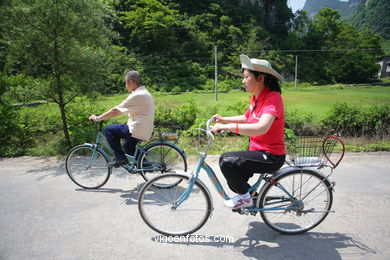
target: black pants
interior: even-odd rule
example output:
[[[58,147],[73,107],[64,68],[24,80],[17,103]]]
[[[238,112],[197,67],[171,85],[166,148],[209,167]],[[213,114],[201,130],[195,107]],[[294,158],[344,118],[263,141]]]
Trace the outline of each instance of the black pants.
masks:
[[[105,134],[107,141],[110,145],[114,152],[116,159],[120,160],[126,158],[125,153],[125,152],[129,155],[134,155],[136,149],[136,145],[139,141],[139,140],[133,137],[131,133],[129,133],[129,129],[127,124],[111,124],[105,127]],[[121,139],[125,140],[123,145],[124,151],[123,150],[121,146]]]
[[[238,151],[236,152],[229,152],[221,155],[219,162],[220,167],[222,172],[226,179],[230,189],[235,192],[241,194],[245,194],[250,187],[248,180],[252,177],[254,173],[269,173],[277,170],[283,166],[285,159],[285,155],[275,155],[261,151]]]

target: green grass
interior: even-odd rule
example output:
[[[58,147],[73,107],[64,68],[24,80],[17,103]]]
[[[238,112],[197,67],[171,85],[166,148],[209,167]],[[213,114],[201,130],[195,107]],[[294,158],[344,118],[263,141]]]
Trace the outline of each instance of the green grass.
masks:
[[[323,118],[332,108],[335,103],[346,103],[362,107],[370,107],[374,105],[387,104],[390,102],[390,87],[379,87],[375,86],[363,87],[336,87],[315,87],[307,89],[286,89],[283,94],[286,111],[290,111],[295,110],[300,111],[309,112],[318,117]]]
[[[302,88],[298,87],[296,90],[294,87],[282,88],[282,95],[286,111],[296,111],[304,113],[310,113],[319,119],[323,118],[332,108],[337,103],[346,103],[362,107],[370,107],[374,105],[386,104],[390,103],[390,87],[374,86],[355,86],[351,87],[347,86],[336,85],[329,86]],[[215,94],[186,93],[175,95],[168,95],[165,93],[153,93],[156,105],[177,106],[184,103],[189,100],[194,100],[197,106],[202,109],[209,111],[211,117],[214,111],[213,107],[220,111],[225,111],[225,108],[238,102],[245,102],[249,101],[250,93],[240,92],[233,92],[231,93],[219,93],[217,102],[214,95]],[[93,103],[102,109],[107,110],[118,104],[126,98],[128,94],[125,93],[116,95],[98,97]],[[31,108],[24,108],[27,112],[42,113],[58,113],[58,107],[55,103]],[[119,120],[125,119],[127,116],[120,116]],[[232,112],[227,112],[229,117]],[[91,114],[96,112],[91,110]]]
[[[351,87],[347,86],[335,85],[337,86],[330,86],[303,88],[296,88],[291,87],[282,89],[282,95],[284,102],[286,111],[301,111],[305,113],[310,113],[321,118],[325,116],[328,111],[330,111],[334,104],[339,103],[346,103],[362,107],[370,107],[379,104],[385,104],[390,102],[390,87],[372,86],[355,86]],[[153,93],[154,98],[157,105],[164,104],[170,106],[174,106],[179,105],[189,100],[194,100],[198,107],[203,108],[210,106],[226,107],[238,102],[247,102],[250,97],[250,93],[240,92],[234,92],[230,93],[219,93],[217,102],[213,94],[186,93],[175,95],[169,95],[161,93]],[[107,97],[101,97],[96,101],[99,106],[109,108],[120,103],[127,95],[126,94]]]
[[[375,105],[386,104],[390,103],[390,87],[368,86],[346,86],[337,85],[333,86],[309,87],[285,87],[282,94],[284,101],[286,111],[296,111],[300,113],[306,114],[310,113],[314,118],[314,122],[318,122],[325,117],[328,112],[333,108],[334,104],[344,102],[360,107],[370,107]],[[200,110],[200,116],[205,118],[211,116],[217,112],[223,115],[230,116],[235,115],[235,112],[226,108],[230,106],[242,102],[247,103],[250,97],[250,93],[240,92],[218,93],[218,102],[213,94],[187,93],[176,95],[168,95],[164,93],[153,93],[158,110],[160,105],[174,106],[178,106],[190,100],[194,101],[196,105]],[[62,136],[59,110],[57,104],[51,103],[34,107],[22,107],[23,112],[30,120],[34,119],[38,127],[42,129],[41,141],[38,142],[38,147],[34,147],[30,154],[40,155],[45,154],[57,154],[54,150],[58,148]],[[389,140],[370,140],[365,143],[347,140],[348,145],[347,147],[348,151],[377,151],[390,149]],[[245,145],[245,139],[236,137],[225,138],[223,142],[215,142],[211,153],[219,154],[232,149],[242,150]],[[123,94],[107,96],[101,96],[91,102],[95,110],[97,107],[103,112],[118,104],[127,97],[128,93],[123,92]],[[193,138],[181,137],[179,145],[189,154],[195,154],[195,145]],[[123,123],[127,121],[127,116],[123,115],[116,118],[110,119],[107,123]],[[47,126],[48,118],[52,124],[55,117],[58,133],[44,131],[50,128],[50,122]],[[86,105],[84,115],[89,115],[93,113],[98,114],[98,111],[88,111],[93,109]],[[80,102],[80,97],[75,102]],[[41,122],[43,119],[45,123]]]

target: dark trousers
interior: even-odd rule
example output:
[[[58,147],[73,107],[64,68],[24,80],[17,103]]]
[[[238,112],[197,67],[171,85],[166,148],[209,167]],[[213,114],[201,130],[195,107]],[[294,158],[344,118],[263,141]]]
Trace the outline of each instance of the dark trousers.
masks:
[[[105,135],[108,142],[112,149],[113,149],[116,159],[120,160],[125,158],[125,152],[130,155],[134,155],[136,149],[136,145],[139,140],[135,138],[133,138],[131,133],[129,133],[129,129],[127,124],[110,124],[112,125],[108,125],[105,129]],[[121,146],[121,139],[124,139],[124,145],[123,143],[124,152]]]
[[[252,177],[254,173],[269,173],[277,170],[283,166],[285,159],[285,155],[275,155],[261,151],[238,151],[236,152],[229,152],[221,155],[219,162],[220,167],[222,172],[226,179],[230,189],[235,192],[239,194],[245,194],[250,187],[248,180]]]

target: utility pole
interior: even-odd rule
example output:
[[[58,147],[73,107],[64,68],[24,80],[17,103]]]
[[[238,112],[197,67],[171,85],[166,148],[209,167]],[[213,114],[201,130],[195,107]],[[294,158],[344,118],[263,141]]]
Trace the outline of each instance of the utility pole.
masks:
[[[298,55],[296,55],[295,60],[295,88],[297,88],[297,68],[298,64],[297,66],[298,62]]]
[[[215,44],[214,48],[215,60],[215,101],[219,100],[218,99],[218,75],[217,58],[217,47]]]

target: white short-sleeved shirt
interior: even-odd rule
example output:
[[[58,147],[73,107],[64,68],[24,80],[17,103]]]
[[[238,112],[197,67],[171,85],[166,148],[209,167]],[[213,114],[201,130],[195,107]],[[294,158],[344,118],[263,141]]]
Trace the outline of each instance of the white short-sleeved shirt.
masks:
[[[144,86],[140,86],[131,93],[122,103],[115,107],[117,109],[123,113],[128,113],[128,121],[129,131],[132,135],[132,137],[143,140],[147,140],[150,139],[152,134],[154,121],[154,101],[152,96],[148,90]]]

